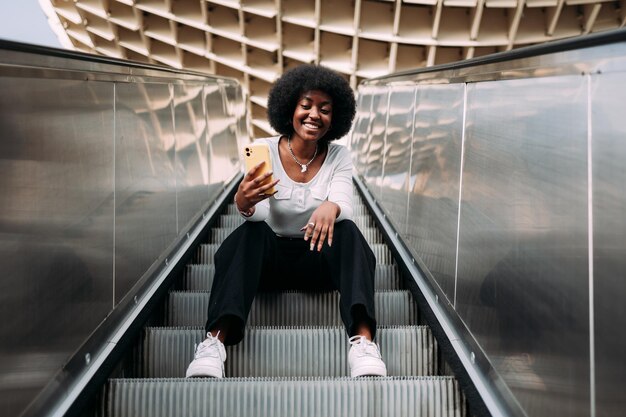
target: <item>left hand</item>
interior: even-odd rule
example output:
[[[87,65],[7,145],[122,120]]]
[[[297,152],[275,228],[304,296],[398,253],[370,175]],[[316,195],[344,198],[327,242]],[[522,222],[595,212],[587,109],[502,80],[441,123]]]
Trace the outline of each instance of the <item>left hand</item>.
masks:
[[[317,246],[317,252],[321,251],[324,241],[328,238],[328,245],[332,247],[332,240],[335,221],[340,212],[339,206],[335,203],[329,201],[325,201],[313,212],[308,222],[309,223],[300,229],[305,232],[304,239],[306,242],[310,237],[310,250],[313,251]]]

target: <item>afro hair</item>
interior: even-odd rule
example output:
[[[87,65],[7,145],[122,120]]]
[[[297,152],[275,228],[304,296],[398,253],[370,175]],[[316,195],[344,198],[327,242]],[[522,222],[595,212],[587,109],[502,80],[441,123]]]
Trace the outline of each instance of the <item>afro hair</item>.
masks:
[[[303,93],[313,90],[323,91],[332,97],[332,120],[331,127],[321,140],[325,142],[341,138],[349,132],[356,112],[356,104],[353,91],[346,80],[339,74],[325,67],[309,64],[305,64],[285,72],[274,84],[269,92],[268,103],[268,117],[270,125],[279,133],[286,136],[290,136],[294,132],[292,119],[298,101]]]

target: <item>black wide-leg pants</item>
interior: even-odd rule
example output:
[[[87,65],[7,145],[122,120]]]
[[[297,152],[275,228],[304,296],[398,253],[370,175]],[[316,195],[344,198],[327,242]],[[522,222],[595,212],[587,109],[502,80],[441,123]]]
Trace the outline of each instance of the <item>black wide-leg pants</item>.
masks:
[[[206,332],[213,330],[221,319],[227,317],[236,328],[229,328],[225,345],[231,345],[240,342],[243,337],[245,325],[254,299],[258,291],[290,290],[313,291],[339,290],[340,294],[340,314],[349,336],[356,334],[356,326],[366,321],[374,337],[376,329],[374,294],[375,256],[357,226],[350,219],[335,223],[332,248],[325,241],[321,252],[309,251],[310,242],[303,239],[278,237],[265,222],[246,222],[236,229],[222,244],[215,255],[215,275],[209,302]]]

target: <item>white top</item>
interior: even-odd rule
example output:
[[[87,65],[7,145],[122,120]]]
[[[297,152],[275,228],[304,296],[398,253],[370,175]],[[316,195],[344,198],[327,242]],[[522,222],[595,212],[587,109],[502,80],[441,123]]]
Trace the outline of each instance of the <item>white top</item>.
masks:
[[[276,186],[277,192],[271,197],[256,204],[254,214],[249,217],[243,217],[248,221],[265,221],[277,235],[288,237],[302,237],[305,233],[299,229],[306,225],[314,210],[327,200],[338,204],[341,211],[335,222],[347,219],[352,219],[353,209],[353,194],[352,175],[353,165],[349,151],[343,146],[332,143],[328,143],[328,151],[325,159],[320,169],[310,181],[303,183],[293,181],[286,173],[280,160],[278,145],[280,136],[255,140],[269,145],[273,172],[273,177],[281,180]]]

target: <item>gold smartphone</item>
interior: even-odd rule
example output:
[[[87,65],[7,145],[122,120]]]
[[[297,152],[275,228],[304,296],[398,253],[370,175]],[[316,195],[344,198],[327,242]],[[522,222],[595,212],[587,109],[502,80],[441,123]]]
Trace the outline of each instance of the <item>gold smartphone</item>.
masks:
[[[263,161],[266,163],[258,169],[255,178],[266,173],[272,171],[272,167],[269,146],[267,143],[253,143],[246,145],[243,149],[243,157],[245,164],[245,168],[246,174],[254,167]],[[275,193],[275,188],[273,187],[264,192],[271,195]],[[273,177],[269,176],[262,184],[266,184],[273,181]]]

